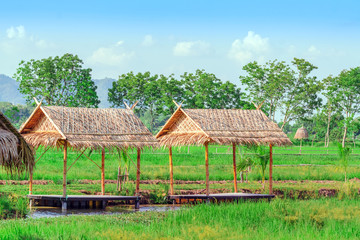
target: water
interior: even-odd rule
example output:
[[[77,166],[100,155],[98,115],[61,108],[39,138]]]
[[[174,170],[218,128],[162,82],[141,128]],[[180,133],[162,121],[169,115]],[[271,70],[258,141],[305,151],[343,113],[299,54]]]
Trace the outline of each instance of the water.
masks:
[[[60,208],[50,207],[34,207],[31,211],[27,218],[34,218],[32,219],[41,218],[48,218],[65,216],[80,215],[101,215],[122,214],[131,213],[139,211],[163,211],[176,210],[180,208],[179,206],[175,205],[142,205],[139,210],[135,210],[132,206],[109,206],[104,209],[69,209],[64,212]]]

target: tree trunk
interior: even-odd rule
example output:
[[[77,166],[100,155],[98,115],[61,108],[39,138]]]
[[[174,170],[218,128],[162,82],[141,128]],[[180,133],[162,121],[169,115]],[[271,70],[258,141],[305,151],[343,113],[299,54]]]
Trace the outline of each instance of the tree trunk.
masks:
[[[342,147],[345,147],[345,143],[347,132],[347,126],[345,126],[343,138],[342,143]]]
[[[331,114],[331,109],[329,109],[328,114],[327,129],[326,135],[325,138],[325,146],[328,147],[329,145],[329,136],[330,130]]]

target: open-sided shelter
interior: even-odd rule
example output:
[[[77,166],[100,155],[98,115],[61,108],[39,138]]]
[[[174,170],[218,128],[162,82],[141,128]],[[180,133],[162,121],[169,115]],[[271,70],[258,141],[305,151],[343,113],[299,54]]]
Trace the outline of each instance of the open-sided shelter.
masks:
[[[209,195],[209,172],[208,149],[208,144],[232,145],[233,152],[234,189],[237,193],[236,155],[236,145],[270,145],[270,161],[269,165],[270,175],[270,194],[272,194],[272,146],[280,146],[292,144],[286,134],[260,110],[220,109],[183,109],[180,105],[156,136],[161,146],[165,146],[169,148],[170,171],[170,187],[171,195],[174,195],[173,184],[173,179],[172,146],[193,145],[205,145],[206,188],[206,194]]]
[[[64,152],[63,179],[63,196],[66,197],[66,174],[77,160],[83,155],[92,161],[89,156],[85,155],[85,150],[89,148],[102,151],[102,160],[101,167],[96,164],[101,170],[101,183],[102,195],[105,195],[105,179],[104,175],[105,155],[105,148],[118,148],[122,149],[133,148],[137,148],[137,171],[136,192],[137,196],[139,192],[140,174],[140,157],[141,149],[146,146],[157,146],[157,141],[146,127],[134,113],[132,109],[109,109],[87,108],[79,108],[56,106],[43,106],[39,103],[29,118],[21,127],[20,132],[27,142],[36,148],[40,146],[46,147],[46,151],[50,148],[62,148]],[[80,156],[68,167],[67,162],[67,150],[69,147],[81,152]],[[30,180],[29,193],[32,194],[32,174]]]
[[[7,171],[11,173],[16,172],[29,171],[31,174],[34,164],[34,156],[32,150],[18,131],[11,123],[4,114],[0,112],[0,165]]]

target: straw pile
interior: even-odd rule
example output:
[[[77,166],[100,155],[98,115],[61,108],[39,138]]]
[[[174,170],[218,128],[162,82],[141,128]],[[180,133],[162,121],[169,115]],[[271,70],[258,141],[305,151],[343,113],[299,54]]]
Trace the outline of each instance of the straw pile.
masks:
[[[42,107],[39,106],[22,127],[20,132],[29,143],[35,147],[44,146],[59,147],[66,141],[69,146],[76,149],[90,148],[97,149],[105,147],[109,148],[114,147],[127,148],[135,147],[142,148],[145,146],[157,146],[158,142],[152,135],[140,119],[136,117],[132,110],[126,109],[106,109],[84,108],[78,108],[51,106]]]
[[[309,136],[308,132],[304,127],[300,127],[302,128],[297,129],[296,133],[294,137],[294,139],[307,139]]]
[[[7,171],[11,173],[17,172],[20,173],[24,171],[32,171],[34,164],[34,157],[32,149],[28,145],[23,137],[19,134],[17,130],[4,115],[0,112],[0,165]]]
[[[156,136],[160,140],[160,145],[165,146],[198,145],[202,145],[207,142],[216,144],[229,145],[233,143],[237,144],[246,145],[273,144],[271,145],[291,145],[292,143],[283,131],[274,122],[270,121],[264,113],[260,110],[219,109],[183,109],[179,108],[172,116]]]

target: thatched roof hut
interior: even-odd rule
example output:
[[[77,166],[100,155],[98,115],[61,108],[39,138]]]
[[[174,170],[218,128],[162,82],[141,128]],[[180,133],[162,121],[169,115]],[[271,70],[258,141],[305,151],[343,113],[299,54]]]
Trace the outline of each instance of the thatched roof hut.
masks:
[[[27,121],[21,127],[20,132],[29,143],[36,148],[41,145],[45,146],[60,147],[66,139],[68,146],[77,149],[86,148],[99,149],[106,147],[116,147],[125,148],[132,147],[141,148],[145,146],[157,146],[157,141],[146,127],[131,109],[109,109],[64,107],[54,106],[42,106],[39,104]]]
[[[137,148],[137,169],[136,194],[139,194],[140,172],[140,153],[142,148],[146,146],[153,147],[158,145],[158,142],[151,133],[132,110],[135,105],[130,109],[106,109],[84,108],[65,107],[55,106],[43,106],[37,102],[38,105],[28,119],[21,128],[20,132],[27,142],[36,148],[40,146],[47,146],[47,148],[37,161],[41,158],[44,153],[51,147],[60,149],[62,147],[64,154],[63,177],[63,197],[66,197],[66,176],[72,165],[83,155],[92,161],[89,156],[84,155],[85,149],[89,148],[97,150],[101,150],[101,167],[97,165],[101,170],[101,183],[102,195],[105,195],[105,175],[104,171],[105,161],[105,148],[119,148],[123,149],[132,148]],[[80,155],[71,166],[67,169],[67,147],[77,150],[82,150]],[[32,175],[31,173],[29,184],[29,194],[32,195]],[[62,207],[66,209],[66,202]]]
[[[4,168],[11,173],[13,172],[32,171],[34,163],[34,157],[32,149],[28,145],[25,140],[17,130],[10,122],[5,115],[0,112],[0,166],[4,167]]]
[[[209,167],[208,144],[232,145],[233,151],[234,190],[237,194],[237,180],[236,157],[236,145],[269,145],[270,149],[270,162],[269,166],[270,172],[270,178],[269,183],[270,194],[272,194],[272,146],[278,146],[291,145],[292,143],[285,133],[273,122],[257,107],[257,110],[225,109],[182,109],[180,105],[176,104],[178,108],[166,123],[156,136],[161,145],[169,148],[170,174],[170,191],[172,196],[174,194],[173,181],[173,175],[172,146],[191,145],[205,145],[206,189],[206,195],[209,196]]]
[[[309,136],[307,129],[303,127],[302,127],[298,129],[297,129],[296,133],[294,137],[294,139],[307,139]]]
[[[179,108],[171,117],[156,136],[159,140],[161,145],[166,146],[195,145],[202,145],[207,142],[216,144],[227,145],[235,144],[248,145],[270,144],[280,146],[292,144],[286,134],[260,110],[223,109],[185,109]]]

